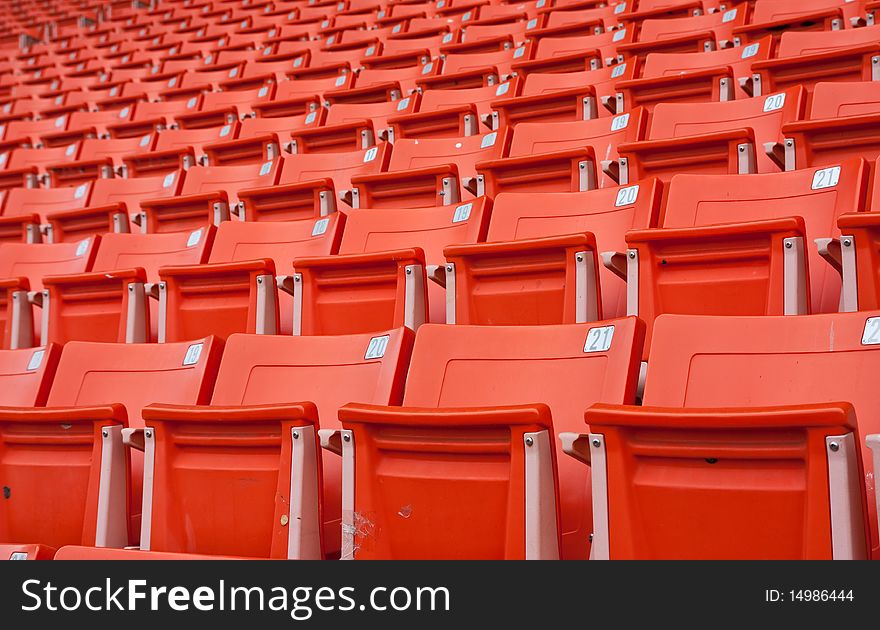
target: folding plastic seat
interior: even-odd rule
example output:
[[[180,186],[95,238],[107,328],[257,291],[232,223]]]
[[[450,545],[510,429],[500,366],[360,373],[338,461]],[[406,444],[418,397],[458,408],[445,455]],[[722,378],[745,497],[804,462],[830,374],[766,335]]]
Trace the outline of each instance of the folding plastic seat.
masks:
[[[827,559],[865,558],[878,551],[876,521],[869,519],[873,481],[870,451],[863,446],[864,435],[878,430],[873,412],[878,392],[861,377],[876,360],[876,312],[789,317],[722,317],[668,316],[658,318],[642,407],[597,404],[585,412],[590,434],[563,437],[577,457],[589,457],[593,483],[594,519],[593,558]]]
[[[309,146],[309,151],[344,151],[358,149],[366,149],[374,145],[376,140],[387,138],[388,118],[410,114],[417,111],[420,97],[417,92],[412,95],[396,101],[386,101],[375,103],[331,103],[323,126],[308,130],[302,129],[296,135],[301,137],[312,136]],[[326,93],[325,98],[331,99],[330,93]]]
[[[5,407],[0,414],[0,465],[9,494],[0,521],[0,539],[5,545],[16,544],[19,552],[36,553],[35,542],[55,549],[67,544],[123,547],[136,541],[140,522],[140,503],[143,457],[133,453],[130,466],[122,441],[122,429],[143,426],[142,408],[155,401],[173,404],[203,404],[208,403],[222,345],[211,338],[175,344],[108,344],[76,342],[66,343],[44,408]]]
[[[269,76],[284,77],[287,73],[309,65],[310,55],[308,49],[301,49],[294,52],[276,55],[261,55],[246,64],[242,77],[246,79]]]
[[[394,138],[408,137],[412,138],[455,137],[479,133],[487,128],[491,129],[495,121],[492,115],[491,103],[501,96],[518,94],[521,83],[516,77],[503,83],[474,88],[448,89],[429,89],[423,93],[417,114],[389,118]]]
[[[24,229],[26,240],[37,242],[38,238],[27,235],[27,231],[34,229],[27,226],[42,224],[44,216],[54,213],[82,208],[87,204],[91,185],[81,184],[75,187],[45,189],[37,188],[12,188],[6,192],[2,215],[0,215],[0,240],[21,241]]]
[[[614,82],[619,78],[625,78],[628,66],[621,64],[617,70],[613,68],[542,74],[539,69],[537,75],[542,79],[532,79],[532,74],[526,73],[521,96],[503,97],[490,103],[493,113],[494,127],[512,126],[526,120],[546,122],[586,120],[599,116],[598,103],[606,99],[613,106]],[[513,67],[518,72],[519,65]]]
[[[617,164],[617,147],[620,143],[637,141],[643,138],[648,119],[648,113],[640,107],[615,117],[568,122],[556,122],[547,124],[523,122],[514,127],[511,134],[511,143],[507,158],[482,162],[476,165],[478,173],[476,185],[477,193],[494,197],[501,192],[524,190],[531,192],[576,192],[598,187],[606,187],[628,182],[613,169]]]
[[[456,558],[476,559],[587,558],[592,523],[588,468],[564,460],[554,442],[554,432],[580,425],[584,405],[611,400],[633,401],[638,373],[638,354],[644,328],[634,317],[591,325],[517,327],[423,326],[417,336],[402,407],[350,404],[339,410],[342,431],[320,430],[322,446],[342,455],[343,521],[342,557],[355,559]],[[473,387],[474,378],[485,386]]]
[[[237,122],[217,127],[212,127],[189,129],[168,129],[160,131],[157,135],[154,150],[159,151],[177,150],[188,147],[192,147],[198,161],[204,154],[202,146],[232,139],[237,136],[238,126]]]
[[[175,120],[178,116],[198,111],[198,97],[193,96],[188,98],[177,100],[143,102],[136,104],[133,116],[133,121],[153,121],[157,119],[163,119],[165,126],[171,126],[175,124]],[[222,120],[219,124],[225,124],[227,120]]]
[[[13,120],[5,124],[5,133],[4,138],[8,140],[20,138],[26,138],[32,146],[42,146],[41,137],[45,134],[66,129],[68,119],[67,115],[61,115],[53,118],[37,120]]]
[[[159,310],[149,297],[158,297],[159,268],[168,265],[193,265],[206,262],[214,235],[212,226],[206,226],[192,232],[161,234],[104,234],[89,273],[46,276],[43,280],[46,290],[42,302],[42,339],[63,344],[71,340],[138,343],[157,339]]]
[[[292,134],[301,129],[318,126],[322,124],[327,113],[326,108],[319,108],[310,112],[287,116],[246,118],[239,124],[238,138],[242,139],[259,137],[271,134],[276,134],[282,142],[288,142]]]
[[[395,34],[382,40],[382,55],[393,55],[415,51],[428,50],[436,54],[443,46],[452,45],[460,41],[460,33],[457,29],[450,31],[446,23],[428,28],[413,29],[415,19],[410,24],[409,31]]]
[[[148,152],[153,149],[156,135],[152,132],[129,137],[101,138],[91,138],[83,140],[79,153],[80,160],[102,160],[109,159],[115,167],[116,172],[120,172],[123,156]]]
[[[404,325],[414,330],[426,321],[445,323],[446,300],[441,285],[427,282],[444,263],[443,248],[453,243],[477,243],[484,240],[489,218],[490,200],[482,197],[463,204],[425,208],[358,209],[346,211],[346,225],[337,256],[301,257],[293,260],[295,285],[299,295],[295,303],[293,334],[342,334],[366,332]]]
[[[746,46],[696,53],[649,53],[642,67],[642,78],[620,81],[615,86],[618,110],[624,111],[635,106],[643,106],[651,110],[659,102],[691,102],[722,101],[750,97],[752,90],[751,63],[767,59],[771,50],[771,39],[766,37]]]
[[[299,104],[301,97],[313,97],[317,94],[322,94],[327,91],[338,89],[344,89],[353,87],[356,75],[344,66],[327,66],[333,71],[338,73],[334,75],[313,77],[303,71],[298,71],[289,81],[278,82],[273,101],[266,103],[254,108],[260,116],[289,115],[289,110],[283,109],[287,102],[293,100]],[[315,68],[305,69],[314,72]],[[297,106],[297,112],[301,109]]]
[[[777,171],[782,167],[773,149],[781,140],[781,128],[786,123],[801,118],[805,109],[805,92],[801,87],[796,87],[786,91],[749,99],[706,103],[660,103],[655,106],[644,141],[618,145],[619,167],[623,178],[629,180],[654,176],[666,181],[681,171],[693,174],[750,173],[768,173]]]
[[[579,22],[586,22],[596,20],[602,20],[606,31],[615,28],[618,24],[617,16],[626,9],[615,6],[599,6],[604,3],[589,2],[584,3],[577,2],[566,6],[543,6],[537,9],[537,15],[544,16],[544,26],[550,28],[557,27]]]
[[[200,335],[203,330],[224,338],[233,332],[253,332],[272,335],[277,331],[289,332],[291,328],[293,299],[280,300],[283,317],[279,320],[279,301],[275,280],[287,293],[293,290],[292,261],[299,256],[336,254],[345,217],[337,212],[321,219],[279,222],[247,222],[229,221],[221,223],[207,265],[167,266],[160,269],[159,300],[160,324],[158,332],[159,341],[185,339]]]
[[[2,347],[15,349],[32,346],[37,338],[35,329],[32,304],[40,304],[45,296],[42,279],[48,275],[86,272],[91,270],[99,238],[94,237],[77,243],[45,244],[0,242],[0,275],[6,314],[5,337]]]
[[[63,160],[75,158],[79,150],[79,143],[73,143],[65,147],[49,147],[41,148],[19,147],[0,153],[0,165],[3,169],[0,173],[0,189],[7,189],[17,187],[35,187],[47,178],[45,172],[47,166],[57,163]]]
[[[462,197],[462,188],[476,196],[478,185],[476,163],[496,159],[506,154],[509,143],[509,134],[506,129],[485,134],[452,138],[396,139],[386,172],[373,175],[362,175],[351,179],[355,199],[352,207],[422,207],[457,203]]]
[[[148,232],[162,232],[192,230],[208,222],[218,225],[229,217],[229,208],[239,203],[235,192],[239,189],[273,185],[277,180],[280,170],[279,159],[263,162],[216,166],[195,166],[187,170],[183,184],[178,195],[168,198],[141,200],[140,205],[144,220],[140,226]]]
[[[391,154],[391,144],[382,141],[370,149],[342,152],[314,153],[308,152],[306,138],[293,134],[298,146],[305,152],[285,156],[278,181],[281,185],[320,180],[330,180],[337,194],[352,207],[362,206],[357,192],[353,190],[352,178],[382,173],[387,169]]]
[[[501,49],[477,52],[473,52],[473,45],[468,43],[444,47],[441,51],[443,63],[442,76],[422,83],[433,89],[438,82],[448,82],[452,80],[459,82],[472,75],[483,84],[485,75],[489,71],[494,83],[505,80],[513,74],[512,65],[518,61],[526,58],[529,53],[529,47],[525,46],[514,48],[512,39],[505,37]],[[462,89],[469,86],[461,85]]]
[[[841,296],[841,277],[834,265],[823,262],[823,240],[814,248],[811,243],[817,239],[840,238],[837,220],[842,213],[863,210],[865,205],[867,163],[857,157],[826,169],[809,169],[762,175],[680,175],[673,178],[658,225],[660,229],[632,231],[626,234],[627,252],[608,260],[626,279],[631,292],[627,313],[639,315],[650,326],[657,316],[664,313],[720,315],[792,315],[813,312],[837,312]]]
[[[221,92],[210,92],[203,95],[200,109],[206,111],[227,110],[231,108],[237,110],[239,119],[253,114],[252,104],[271,100],[274,89],[274,84],[264,85],[247,89],[232,89],[233,85],[225,84]]]
[[[523,77],[522,99],[505,99],[498,102],[498,111],[494,114],[495,124],[501,125],[501,119],[515,122],[532,118],[539,120],[545,117],[555,118],[562,104],[565,119],[568,119],[569,103],[576,103],[578,98],[592,98],[595,93],[597,115],[606,117],[625,112],[618,104],[615,90],[618,82],[630,79],[635,75],[635,64],[625,62],[613,66],[592,70],[580,70],[557,72],[543,72],[541,67],[534,68],[534,72],[518,65],[515,71]],[[584,86],[591,86],[593,90],[585,90]],[[577,116],[579,111],[574,111],[571,116]],[[587,103],[592,108],[592,102]]]
[[[530,40],[535,49],[532,55],[533,59],[548,59],[556,57],[565,57],[580,54],[585,50],[598,50],[606,65],[615,61],[622,62],[624,57],[617,55],[617,47],[628,42],[634,41],[634,28],[626,28],[594,35],[579,35],[575,37],[569,36],[564,32],[569,26],[550,29],[539,29],[530,33]]]
[[[439,62],[429,61],[428,63],[402,68],[365,68],[357,74],[356,86],[360,88],[395,82],[399,84],[402,96],[405,96],[416,90],[418,80],[439,74],[441,67]]]
[[[444,251],[447,261],[444,271],[447,294],[447,323],[488,325],[527,325],[583,322],[625,313],[625,285],[608,270],[600,270],[597,253],[613,250],[624,243],[623,234],[630,229],[644,229],[655,225],[659,208],[661,187],[656,180],[647,180],[626,187],[602,189],[579,193],[502,193],[496,198],[485,244],[448,246]]]
[[[776,58],[754,63],[752,69],[756,93],[761,94],[784,89],[794,85],[801,85],[810,92],[819,81],[872,81],[880,79],[880,26],[818,33],[787,32],[780,38]]]
[[[771,34],[777,41],[782,33],[794,31],[823,31],[842,30],[845,25],[844,9],[847,4],[834,0],[775,0],[771,2],[756,2],[752,10],[749,24],[734,28],[734,45],[751,42]]]
[[[163,197],[173,197],[180,188],[182,177],[180,173],[172,171],[168,173],[134,178],[99,179],[94,182],[88,205],[79,209],[67,210],[58,210],[47,213],[42,227],[47,242],[64,242],[77,241],[90,235],[108,232],[131,232],[133,224],[143,230],[146,223],[146,215],[141,209],[139,203],[141,199],[155,199]]]

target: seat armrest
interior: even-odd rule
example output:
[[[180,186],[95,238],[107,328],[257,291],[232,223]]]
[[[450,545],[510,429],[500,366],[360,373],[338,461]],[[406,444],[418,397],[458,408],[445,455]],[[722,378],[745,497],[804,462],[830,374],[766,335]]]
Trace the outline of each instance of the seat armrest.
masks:
[[[469,407],[457,408],[434,408],[386,406],[366,404],[350,403],[339,408],[338,418],[343,423],[387,424],[425,426],[507,426],[511,425],[535,427],[535,430],[552,428],[551,412],[547,405],[542,403],[502,406]]]
[[[130,269],[96,272],[90,272],[74,274],[56,275],[47,276],[43,278],[43,284],[47,287],[70,287],[86,285],[94,285],[100,283],[105,283],[114,284],[120,280],[128,280],[131,282],[146,282],[146,273],[143,268],[130,268]]]
[[[125,426],[128,421],[126,407],[121,404],[116,403],[107,405],[79,406],[47,407],[43,408],[21,407],[0,407],[0,421],[11,422],[42,422],[55,424],[97,422],[108,422]]]
[[[159,274],[161,278],[190,278],[218,274],[243,272],[248,273],[275,274],[275,265],[272,259],[259,259],[257,260],[222,263],[212,263],[197,265],[164,266],[159,268]]]
[[[314,403],[307,402],[277,404],[224,406],[153,404],[144,407],[141,415],[146,423],[154,421],[195,422],[255,422],[279,420],[299,422],[303,424],[317,426],[318,422],[318,411]]]

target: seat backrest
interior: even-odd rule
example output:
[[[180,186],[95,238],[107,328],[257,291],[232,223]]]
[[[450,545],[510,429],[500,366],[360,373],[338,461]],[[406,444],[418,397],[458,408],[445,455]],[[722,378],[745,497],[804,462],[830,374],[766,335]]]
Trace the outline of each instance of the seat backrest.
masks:
[[[143,268],[149,281],[158,282],[158,268],[167,265],[192,265],[206,262],[213,242],[215,231],[214,226],[206,226],[193,231],[162,233],[107,233],[102,236],[101,244],[92,267],[92,271],[109,271],[127,269],[138,267]]]
[[[7,193],[2,216],[20,216],[37,214],[41,217],[58,212],[77,209],[85,207],[88,202],[91,185],[86,182],[75,187],[51,188],[12,188]]]
[[[698,408],[753,407],[846,401],[854,405],[859,429],[858,439],[864,458],[866,499],[872,514],[872,547],[876,556],[879,550],[874,501],[874,478],[870,452],[865,445],[865,435],[880,432],[880,422],[875,411],[880,403],[880,389],[876,388],[872,376],[880,367],[880,311],[787,317],[714,317],[663,315],[656,319],[643,403],[652,406]],[[761,473],[762,484],[769,477]]]
[[[100,434],[91,423],[49,424],[44,420],[0,423],[0,468],[4,469],[5,483],[22,499],[21,508],[4,510],[0,523],[0,539],[37,541],[55,547],[67,544],[93,544],[98,495],[97,479],[101,471],[91,469],[101,461],[93,451],[101,452]],[[211,337],[193,342],[160,344],[133,344],[69,342],[65,345],[46,403],[48,407],[85,406],[121,403],[126,407],[129,427],[142,427],[141,409],[149,403],[207,404],[220,358],[221,344]],[[131,490],[132,522],[129,540],[135,542],[139,517],[143,458],[133,451],[131,462]],[[7,440],[11,430],[33,436],[28,442]]]
[[[205,144],[232,139],[236,133],[235,125],[226,125],[215,127],[191,129],[176,129],[164,130],[159,133],[156,141],[155,150],[158,151],[178,149],[189,147],[199,148]]]
[[[864,82],[819,83],[814,86],[809,118],[813,120],[855,116],[880,112],[880,90],[873,82],[868,81]]]
[[[762,150],[764,143],[781,141],[780,130],[784,123],[801,119],[805,109],[805,94],[803,88],[796,87],[785,91],[755,98],[706,103],[659,103],[654,108],[647,135],[648,140],[666,139],[740,129],[753,129],[755,138],[758,172],[774,172],[779,169]]]
[[[356,176],[374,174],[384,171],[391,154],[391,146],[385,142],[381,142],[377,146],[364,150],[333,153],[304,153],[284,157],[278,184],[288,184],[320,179],[326,177],[331,177],[338,193],[351,188],[351,178]]]
[[[643,20],[640,27],[639,36],[640,41],[647,42],[676,38],[688,35],[717,30],[724,34],[728,34],[734,26],[739,26],[745,23],[747,10],[745,6],[741,8],[737,7],[726,11],[718,11],[697,16],[677,17],[673,18],[667,17]]]
[[[555,432],[583,430],[583,410],[595,402],[631,403],[634,399],[645,327],[636,317],[587,324],[511,327],[504,326],[422,325],[418,332],[403,402],[408,407],[446,408],[545,403],[550,407]],[[592,524],[589,491],[589,469],[560,452],[558,462],[561,508],[562,558],[586,558]],[[487,505],[504,505],[507,489],[503,483],[496,487],[487,481],[480,492],[466,497],[454,494],[461,511],[482,514]],[[488,532],[464,530],[458,539],[461,544],[472,538],[485,542]],[[469,468],[450,471],[452,483],[464,473],[469,479],[476,471]],[[498,522],[481,518],[489,529]],[[394,484],[393,478],[381,477],[382,483]],[[411,465],[408,474],[418,474]],[[458,525],[444,523],[444,528]]]
[[[804,218],[807,244],[812,244],[812,239],[840,236],[836,218],[842,213],[863,210],[867,193],[868,164],[859,157],[832,167],[804,169],[779,173],[743,175],[677,175],[673,177],[660,218],[660,227],[679,228],[798,216]],[[813,312],[833,312],[838,310],[841,283],[839,274],[820,257],[815,247],[809,247],[810,292]]]
[[[822,31],[804,31],[788,30],[782,33],[778,47],[777,54],[779,58],[800,56],[832,51],[853,46],[876,43],[880,37],[880,26],[863,28]]]
[[[336,336],[276,336],[233,334],[228,338],[211,405],[248,405],[303,401],[313,402],[317,408],[321,428],[340,428],[337,413],[339,407],[350,402],[392,405],[400,405],[414,337],[412,331],[402,328],[382,333]],[[331,455],[323,458],[324,516],[324,543],[329,555],[338,552],[341,538],[341,459]],[[248,520],[255,520],[260,536],[251,541],[235,539],[236,530],[215,534],[235,548],[268,556],[266,544],[271,538],[274,497],[263,494],[258,497],[265,500],[249,514]],[[172,458],[163,464],[168,474],[172,495],[204,497],[204,474],[177,458]],[[239,459],[239,465],[218,472],[217,479],[222,488],[236,487],[242,492],[257,492],[253,483],[243,483],[258,475],[265,462],[254,454],[254,459]],[[169,528],[186,532],[185,516],[195,519],[210,531],[217,528],[210,525],[211,512],[197,512],[187,515],[178,514],[179,522],[169,522]],[[151,535],[157,548],[163,548],[162,534],[154,528]],[[272,478],[264,489],[276,493],[276,482]],[[206,426],[204,430],[222,434],[223,428]],[[216,450],[207,455],[214,458]],[[279,456],[275,450],[275,465]]]
[[[56,368],[63,348],[55,343],[42,348],[29,348],[14,350],[0,350],[0,405],[33,407],[44,406],[54,377]]]
[[[460,177],[471,177],[476,175],[476,162],[503,157],[508,138],[506,131],[493,131],[482,135],[478,135],[455,138],[428,138],[418,139],[404,138],[396,140],[387,171],[399,171],[446,164],[456,164]]]
[[[32,244],[8,242],[0,243],[0,277],[5,278],[29,278],[31,290],[38,291],[42,289],[42,277],[49,275],[58,275],[80,273],[91,271],[97,250],[100,237],[96,236],[77,242],[69,242],[53,244]]]
[[[228,221],[220,223],[208,262],[212,263],[235,262],[267,258],[274,260],[278,274],[289,274],[293,272],[292,259],[299,257],[331,255],[337,253],[346,217],[341,213],[334,213],[321,219],[274,222],[250,222]]]
[[[721,49],[705,52],[689,52],[685,53],[669,52],[648,53],[642,67],[642,76],[646,78],[652,78],[677,75],[681,73],[724,67],[730,67],[734,72],[734,76],[748,76],[750,67],[753,62],[769,59],[772,50],[771,43],[772,38],[768,36],[745,46]]]
[[[571,193],[501,193],[496,197],[486,240],[492,242],[518,240],[590,232],[595,236],[599,252],[626,250],[624,233],[631,229],[643,229],[656,226],[661,200],[661,185],[657,179],[649,179],[626,186]],[[600,272],[603,312],[608,316],[623,315],[626,311],[626,285],[604,266]]]
[[[35,148],[16,148],[8,156],[5,167],[9,169],[18,169],[27,168],[33,166],[41,166],[63,162],[72,160],[76,155],[78,148],[77,144],[73,143],[66,146]]]
[[[773,0],[772,2],[760,1],[755,3],[752,11],[751,24],[757,24],[781,20],[808,14],[825,9],[840,7],[843,3],[838,0]]]
[[[263,187],[274,184],[280,169],[279,164],[280,160],[276,159],[261,163],[253,164],[209,166],[195,166],[187,170],[181,191],[181,195],[196,194],[221,190],[233,193],[239,189]]]
[[[480,104],[487,103],[498,98],[512,96],[515,91],[510,89],[515,86],[514,79],[497,85],[472,88],[444,89],[428,89],[423,93],[419,107],[419,112],[431,112],[459,105],[475,104],[479,109]]]
[[[120,203],[126,203],[131,211],[137,211],[140,199],[154,199],[170,197],[176,194],[179,189],[185,172],[172,172],[165,174],[122,179],[97,179],[93,185],[93,190],[90,205],[94,207]]]
[[[150,150],[153,145],[154,138],[153,134],[143,134],[145,135],[123,138],[87,138],[83,140],[80,152],[80,159],[87,160],[95,160],[104,158],[119,159],[126,155],[141,153]]]
[[[522,92],[523,96],[531,96],[592,85],[598,97],[612,94],[616,83],[633,77],[636,65],[634,59],[626,62],[593,70],[587,70],[572,72],[538,72],[528,73],[524,80]]]

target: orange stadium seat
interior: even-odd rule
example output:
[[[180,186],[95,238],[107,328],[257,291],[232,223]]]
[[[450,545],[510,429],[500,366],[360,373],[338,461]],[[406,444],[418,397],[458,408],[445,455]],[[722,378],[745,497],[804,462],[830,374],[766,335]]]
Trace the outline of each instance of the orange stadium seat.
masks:
[[[345,217],[342,213],[334,213],[324,218],[281,222],[251,222],[225,221],[220,224],[206,264],[164,266],[159,268],[158,303],[159,320],[158,337],[159,342],[184,340],[210,334],[224,338],[235,332],[274,334],[278,331],[290,333],[294,300],[279,300],[278,286],[294,294],[292,262],[299,256],[335,254],[338,249]]]
[[[593,557],[618,558],[780,558],[799,559],[864,558],[878,551],[876,520],[865,518],[869,508],[873,513],[873,477],[869,449],[864,446],[864,435],[878,429],[871,410],[875,404],[876,390],[852,374],[869,369],[878,340],[875,313],[817,315],[798,317],[737,317],[663,316],[657,320],[642,407],[596,405],[585,412],[591,435],[564,439],[576,457],[591,457],[595,528]]]
[[[157,339],[159,310],[150,295],[159,298],[159,269],[167,265],[201,264],[207,261],[214,235],[213,226],[205,226],[190,232],[177,232],[164,234],[110,233],[103,235],[89,273],[55,274],[44,277],[43,282],[48,294],[42,298],[43,340],[60,343],[71,340],[138,343]]]
[[[446,248],[445,284],[447,291],[447,323],[503,325],[524,325],[583,322],[626,313],[626,287],[609,269],[599,269],[598,254],[613,251],[622,244],[624,234],[631,229],[644,229],[656,225],[661,193],[659,181],[649,180],[622,187],[602,189],[579,193],[502,193],[496,198],[485,244],[455,244]]]
[[[589,552],[590,507],[588,471],[558,457],[553,432],[578,425],[585,405],[612,399],[633,400],[638,377],[638,356],[644,328],[634,317],[589,325],[518,327],[423,326],[417,335],[402,408],[356,404],[340,409],[342,432],[322,430],[322,445],[343,456],[343,515],[361,521],[343,523],[342,556],[362,559],[395,558],[586,558]],[[477,377],[488,386],[477,388],[468,385]]]
[[[639,315],[650,327],[646,351],[650,345],[652,321],[662,313],[721,315],[792,315],[813,312],[837,312],[841,299],[841,277],[835,265],[826,263],[814,240],[840,238],[837,219],[844,212],[864,209],[867,190],[867,164],[857,157],[833,167],[760,175],[679,175],[673,178],[659,220],[658,229],[636,230],[626,233],[627,253],[617,267],[633,290],[626,312]]]
[[[298,257],[293,262],[295,272],[294,281],[300,296],[295,302],[294,334],[341,334],[367,332],[405,325],[414,330],[425,321],[444,323],[446,315],[446,300],[441,285],[427,281],[444,265],[443,248],[454,243],[476,243],[484,240],[491,206],[489,198],[481,197],[467,203],[427,208],[371,208],[346,210],[346,224],[337,255],[326,257]]]
[[[710,174],[733,173],[771,173],[781,169],[780,164],[771,157],[772,152],[765,152],[765,146],[781,142],[781,127],[787,122],[800,119],[804,113],[805,102],[803,88],[797,87],[786,91],[757,98],[711,103],[661,103],[654,107],[644,141],[618,145],[620,175],[628,180],[654,176],[666,181],[683,169],[690,173]]]

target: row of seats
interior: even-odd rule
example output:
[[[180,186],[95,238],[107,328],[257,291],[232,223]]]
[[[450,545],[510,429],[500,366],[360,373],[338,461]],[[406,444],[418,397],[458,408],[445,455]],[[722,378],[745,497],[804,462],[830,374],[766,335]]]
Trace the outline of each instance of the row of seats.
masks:
[[[880,273],[876,257],[877,215],[864,211],[870,195],[867,162],[857,157],[832,167],[759,175],[678,175],[666,186],[654,178],[629,185],[573,193],[509,192],[452,206],[345,210],[321,218],[274,222],[222,221],[218,229],[206,224],[190,232],[107,234],[71,243],[44,244],[0,243],[0,277],[5,279],[5,347],[18,348],[46,342],[87,341],[179,341],[213,334],[224,338],[232,333],[337,334],[375,331],[405,325],[415,330],[422,322],[497,325],[579,323],[631,313],[651,324],[661,314],[769,315],[871,310],[880,307]]]
[[[229,339],[133,346],[79,342],[1,353],[4,406],[0,411],[0,464],[4,486],[0,536],[3,554],[69,558],[144,558],[154,553],[289,558],[351,557],[360,558],[586,558],[592,531],[592,557],[716,557],[859,558],[878,550],[870,452],[877,395],[871,376],[880,340],[880,317],[874,312],[791,317],[740,317],[662,316],[657,322],[642,406],[634,406],[645,326],[635,317],[578,325],[518,327],[423,326],[415,337],[405,328],[374,335],[295,337],[233,335]]]

